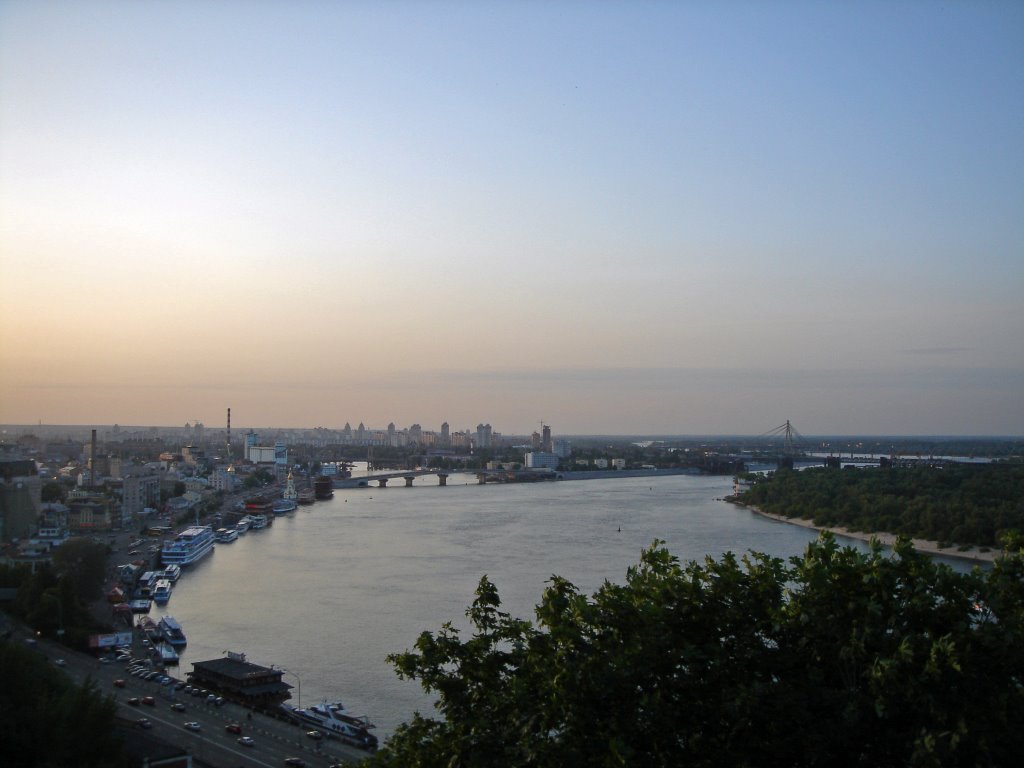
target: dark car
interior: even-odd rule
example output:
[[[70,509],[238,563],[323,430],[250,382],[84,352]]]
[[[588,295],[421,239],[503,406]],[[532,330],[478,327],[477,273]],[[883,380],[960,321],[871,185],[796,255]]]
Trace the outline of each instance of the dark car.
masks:
[[[237,723],[230,723],[225,726],[226,731],[230,733],[238,734],[242,734],[242,726]]]
[[[124,688],[126,684],[124,680],[122,679],[116,679],[112,682],[114,686],[120,688]]]
[[[140,701],[138,697],[131,697],[133,698],[129,698],[127,703],[132,706],[139,706],[140,702]]]
[[[147,729],[152,728],[152,722],[147,718],[140,718],[136,720],[136,725],[141,728]]]
[[[150,696],[145,696],[141,700],[143,704],[150,706],[155,706],[155,701],[154,697]]]
[[[285,765],[290,766],[294,768],[305,768],[306,762],[300,758],[296,757],[289,757],[284,760]]]
[[[184,712],[186,708],[181,702],[175,702],[170,705],[171,709],[178,712]]]

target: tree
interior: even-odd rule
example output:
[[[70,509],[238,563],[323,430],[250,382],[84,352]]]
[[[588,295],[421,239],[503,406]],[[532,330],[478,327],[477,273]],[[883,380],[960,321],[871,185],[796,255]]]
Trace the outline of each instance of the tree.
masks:
[[[0,678],[5,682],[0,688],[0,764],[13,768],[46,768],[62,766],[127,766],[115,728],[116,705],[112,699],[101,694],[91,679],[78,686],[60,671],[46,663],[46,656],[3,640],[0,644]]]
[[[107,546],[83,537],[77,537],[69,540],[54,550],[52,558],[55,571],[60,576],[66,578],[74,585],[77,596],[83,600],[88,601],[98,597],[102,589],[106,573]]]
[[[59,482],[51,481],[42,486],[41,493],[41,500],[45,503],[62,502],[65,497],[65,490]]]
[[[1011,765],[1024,747],[1024,687],[1024,561],[1020,552],[1004,556],[990,573],[959,574],[915,552],[906,538],[889,555],[876,544],[869,553],[841,547],[826,533],[802,556],[785,561],[756,553],[682,565],[657,541],[627,573],[625,585],[606,583],[589,599],[563,578],[553,577],[536,610],[537,626],[502,612],[496,587],[483,577],[467,615],[473,630],[468,640],[449,622],[437,633],[423,632],[412,650],[389,657],[401,678],[415,679],[437,697],[438,720],[418,714],[401,726],[369,764],[376,766],[529,766],[932,765]]]

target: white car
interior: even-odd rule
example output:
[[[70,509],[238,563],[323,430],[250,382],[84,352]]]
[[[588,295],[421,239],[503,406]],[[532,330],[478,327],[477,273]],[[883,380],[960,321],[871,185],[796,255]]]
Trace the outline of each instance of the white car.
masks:
[[[243,736],[237,740],[239,744],[245,746],[249,747],[253,747],[255,743],[253,739],[247,736]]]
[[[57,658],[54,662],[56,666],[61,667],[65,667],[66,663],[65,659],[61,658]]]
[[[201,731],[201,724],[195,721],[191,721],[184,723],[184,727],[189,730],[194,731]]]

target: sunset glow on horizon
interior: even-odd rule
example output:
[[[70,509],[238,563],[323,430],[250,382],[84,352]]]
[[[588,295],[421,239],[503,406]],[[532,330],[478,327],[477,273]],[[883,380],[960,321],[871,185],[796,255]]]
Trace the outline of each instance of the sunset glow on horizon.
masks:
[[[523,3],[43,2],[0,3],[0,424],[221,424],[228,406],[240,424],[337,428],[350,424],[467,428],[485,421],[504,433],[529,433],[541,419],[563,434],[759,434],[790,418],[804,434],[1024,435],[1024,6],[1008,3]]]

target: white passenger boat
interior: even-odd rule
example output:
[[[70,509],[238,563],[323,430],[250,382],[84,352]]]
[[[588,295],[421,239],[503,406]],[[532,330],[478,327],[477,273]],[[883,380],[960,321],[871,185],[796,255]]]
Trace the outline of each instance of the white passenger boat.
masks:
[[[219,528],[215,533],[215,541],[218,543],[230,543],[238,539],[239,531],[235,528]]]
[[[260,514],[250,516],[250,530],[260,530],[266,528],[268,524],[268,519],[266,515]]]
[[[235,529],[239,535],[243,535],[251,528],[251,516],[245,515],[235,524]]]
[[[181,567],[173,563],[167,565],[164,570],[164,577],[174,583],[176,583],[181,574]]]
[[[183,567],[195,562],[201,559],[212,552],[214,547],[214,538],[212,528],[208,526],[191,526],[180,533],[173,539],[164,542],[161,552],[161,558],[164,565],[174,564]]]
[[[351,714],[340,701],[331,702],[325,701],[306,709],[290,708],[291,712],[304,723],[315,726],[329,736],[333,736],[351,744],[367,749],[376,749],[378,742],[377,737],[368,730],[375,727],[366,716],[359,716]]]

